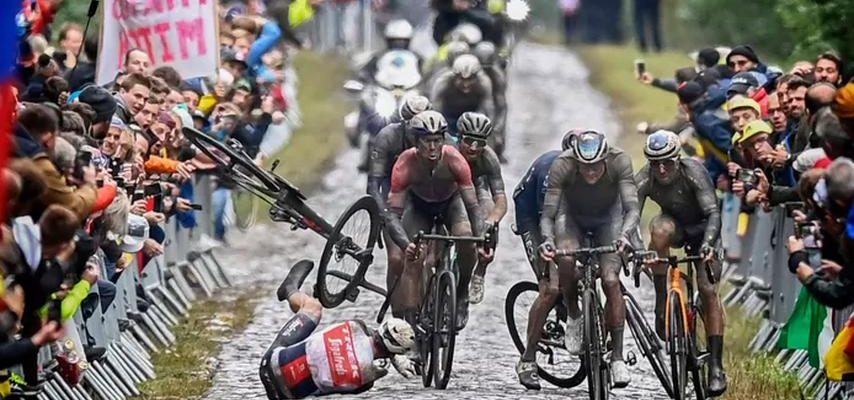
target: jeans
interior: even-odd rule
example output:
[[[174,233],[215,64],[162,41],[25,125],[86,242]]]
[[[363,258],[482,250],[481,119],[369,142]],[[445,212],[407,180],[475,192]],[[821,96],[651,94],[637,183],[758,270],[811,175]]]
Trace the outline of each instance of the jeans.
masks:
[[[651,34],[652,44],[655,51],[662,51],[660,8],[660,0],[635,0],[634,19],[636,34],[639,46],[642,51],[647,51],[648,47],[647,36],[647,29]]]
[[[232,205],[231,195],[232,193],[231,189],[220,187],[213,192],[212,201],[214,224],[214,238],[221,241],[224,239],[226,231],[225,220],[226,213],[231,211],[229,209]]]

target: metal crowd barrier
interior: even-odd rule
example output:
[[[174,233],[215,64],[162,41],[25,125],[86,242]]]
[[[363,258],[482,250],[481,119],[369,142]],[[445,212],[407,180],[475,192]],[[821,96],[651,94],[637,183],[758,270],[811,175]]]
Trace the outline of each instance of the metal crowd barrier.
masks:
[[[213,253],[213,247],[204,245],[200,238],[212,232],[213,223],[211,201],[212,185],[210,176],[200,175],[194,178],[194,202],[202,205],[204,210],[196,212],[197,227],[190,229],[181,228],[174,217],[160,226],[166,231],[163,254],[149,260],[143,268],[138,268],[138,256],[115,278],[116,296],[107,309],[103,310],[99,301],[90,317],[84,321],[81,309],[66,324],[68,335],[58,345],[44,346],[39,352],[39,360],[45,379],[39,399],[86,400],[116,400],[141,395],[137,385],[156,377],[151,355],[173,346],[176,339],[172,330],[190,310],[194,301],[213,295],[217,290],[230,286],[230,280]],[[79,384],[71,386],[60,376],[55,358],[57,348],[69,341],[73,342],[75,351],[84,360],[82,342],[106,349],[106,354],[100,359],[83,364],[82,378]],[[150,307],[142,311],[138,308],[139,287],[143,288]],[[99,296],[98,285],[93,285],[89,296]],[[20,368],[12,368],[14,372],[21,373]]]
[[[741,308],[749,317],[763,317],[760,329],[749,344],[751,351],[772,354],[785,370],[796,373],[804,399],[841,399],[846,393],[844,385],[827,381],[824,371],[811,367],[807,350],[790,350],[777,348],[782,328],[792,314],[801,286],[796,276],[787,270],[788,252],[786,246],[787,240],[795,231],[794,223],[785,206],[775,207],[772,212],[757,211],[748,215],[741,214],[739,203],[730,198],[725,200],[722,210],[722,241],[727,252],[729,265],[726,269],[725,278],[732,286],[731,290],[722,296],[725,306]],[[835,327],[837,333],[851,312],[838,313],[837,323]],[[747,218],[748,229],[740,236],[738,220]]]
[[[329,2],[315,7],[315,17],[299,30],[306,32],[312,44],[313,49],[324,52],[336,50],[342,50],[352,52],[356,52],[373,50],[378,31],[370,1],[352,1],[345,4]]]

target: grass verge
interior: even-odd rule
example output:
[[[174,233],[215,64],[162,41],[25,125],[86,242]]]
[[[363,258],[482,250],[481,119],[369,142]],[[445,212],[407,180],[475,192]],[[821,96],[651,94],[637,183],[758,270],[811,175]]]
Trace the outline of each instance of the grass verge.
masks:
[[[194,306],[186,320],[182,321],[174,330],[177,339],[175,347],[153,356],[157,378],[141,385],[142,399],[192,399],[202,397],[210,387],[215,359],[220,350],[222,338],[227,338],[242,331],[251,320],[258,296],[258,290],[246,290],[242,287],[239,292],[233,289],[217,294],[215,298],[204,300]],[[295,59],[295,68],[300,79],[299,90],[299,101],[302,113],[303,126],[294,133],[289,144],[271,159],[278,159],[282,162],[276,172],[304,190],[310,191],[319,183],[322,176],[344,143],[343,118],[348,109],[345,98],[340,93],[341,86],[348,73],[345,60],[302,51]],[[258,211],[259,221],[270,221],[263,202]],[[248,204],[238,204],[238,208],[247,207]]]
[[[189,399],[200,398],[208,389],[213,377],[214,357],[220,350],[221,338],[228,337],[243,330],[251,320],[257,299],[256,290],[244,290],[228,289],[212,298],[203,300],[193,307],[185,320],[175,327],[176,345],[170,349],[165,349],[152,356],[157,377],[153,380],[141,384],[140,389],[142,399]]]
[[[634,79],[634,59],[644,58],[649,72],[658,77],[671,77],[677,68],[688,65],[690,61],[684,53],[668,52],[641,55],[635,48],[627,46],[589,46],[578,49],[579,54],[590,70],[592,84],[612,99],[621,119],[624,133],[621,138],[621,146],[632,154],[636,169],[643,163],[642,148],[645,136],[636,133],[636,123],[643,121],[663,122],[672,118],[676,111],[676,98],[675,94],[644,85]],[[757,399],[791,399],[800,397],[796,378],[790,373],[786,372],[771,357],[750,353],[747,346],[759,327],[759,319],[749,319],[738,310],[730,309],[727,313],[727,321],[725,362],[728,373],[729,388],[724,398],[744,400]],[[646,222],[656,211],[647,207],[644,212]]]

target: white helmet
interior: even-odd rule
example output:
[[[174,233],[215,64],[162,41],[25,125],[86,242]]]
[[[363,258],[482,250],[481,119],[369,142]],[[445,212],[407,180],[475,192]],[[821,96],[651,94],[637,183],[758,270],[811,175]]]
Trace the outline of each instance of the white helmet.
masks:
[[[470,53],[470,46],[466,42],[460,41],[453,41],[447,44],[447,61],[449,65],[453,65],[453,62],[461,55]]]
[[[447,121],[441,113],[432,110],[428,110],[417,114],[411,119],[409,125],[415,134],[416,137],[420,137],[428,135],[435,135],[447,133],[448,126]]]
[[[674,132],[666,130],[659,130],[648,136],[644,150],[644,154],[648,160],[653,161],[672,159],[676,158],[680,155],[681,143],[679,136]]]
[[[420,95],[413,95],[405,98],[399,108],[399,117],[404,121],[409,121],[416,115],[424,111],[430,110],[432,109],[432,105],[428,98]]]
[[[451,40],[460,40],[465,42],[471,46],[475,45],[483,40],[483,36],[481,30],[475,25],[471,23],[460,23],[450,34]]]
[[[486,115],[475,112],[464,112],[459,118],[457,122],[458,131],[461,135],[476,136],[485,138],[489,137],[493,129],[491,121]]]
[[[414,32],[412,25],[406,19],[394,19],[396,20],[389,21],[386,26],[384,32],[384,36],[386,40],[411,40]]]
[[[460,55],[454,62],[452,69],[455,74],[465,79],[467,79],[475,76],[482,70],[482,66],[476,56],[469,54]]]
[[[384,345],[388,351],[394,354],[403,354],[413,347],[415,342],[415,336],[414,331],[410,324],[403,320],[398,318],[388,318],[380,326],[378,332]]]

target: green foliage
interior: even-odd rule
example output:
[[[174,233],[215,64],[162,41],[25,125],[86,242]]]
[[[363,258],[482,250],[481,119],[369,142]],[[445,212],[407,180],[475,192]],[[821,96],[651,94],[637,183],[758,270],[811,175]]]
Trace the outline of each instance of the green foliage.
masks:
[[[73,22],[78,24],[82,27],[85,26],[90,0],[64,0],[56,15],[55,21],[52,25],[52,31],[53,37],[49,38],[51,41],[55,40],[62,26],[67,22]],[[99,36],[100,13],[92,18],[87,35]]]
[[[796,54],[800,56],[813,56],[829,49],[834,49],[845,59],[854,61],[854,43],[851,39],[854,35],[854,0],[780,0],[775,9],[786,27],[792,31],[793,36],[797,38],[797,43],[795,49]]]

